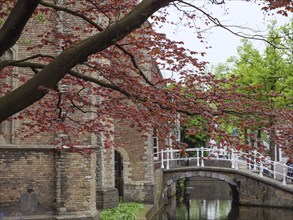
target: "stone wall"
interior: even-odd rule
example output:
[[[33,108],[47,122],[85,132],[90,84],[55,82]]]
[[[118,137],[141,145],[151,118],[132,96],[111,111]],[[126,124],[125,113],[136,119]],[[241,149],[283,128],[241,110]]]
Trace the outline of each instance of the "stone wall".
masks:
[[[7,210],[11,207],[10,213],[16,213],[20,212],[20,200],[21,194],[26,193],[29,186],[38,194],[39,210],[42,212],[52,211],[54,200],[54,178],[55,174],[54,165],[54,153],[53,149],[14,149],[8,148],[0,148],[0,210],[3,209]]]
[[[109,148],[105,148],[105,137],[102,132],[98,137],[98,149],[97,154],[98,158],[96,162],[96,195],[97,195],[96,199],[96,203],[97,209],[105,209],[115,207],[119,204],[119,198],[118,191],[115,187],[114,170],[114,151],[113,147]]]
[[[268,177],[260,177],[259,174],[247,172],[248,171],[235,170],[226,168],[204,167],[196,167],[190,168],[187,167],[183,168],[176,168],[176,170],[164,170],[164,184],[166,188],[175,181],[189,177],[204,177],[208,178],[217,179],[226,182],[231,187],[231,191],[232,195],[234,201],[240,204],[244,205],[265,206],[272,207],[293,208],[293,189],[289,186],[285,186],[280,182],[276,180],[272,179]]]
[[[293,208],[293,190],[288,187],[282,185],[278,182],[275,184],[269,184],[269,182],[258,181],[257,182],[255,178],[251,178],[243,176],[237,176],[237,180],[240,184],[239,196],[240,200],[240,204],[245,205],[257,205],[261,206],[280,207]]]
[[[225,182],[224,181],[220,181],[217,179],[201,177],[193,177],[191,178],[190,179],[190,186],[194,188],[192,189],[191,190],[191,198],[194,199],[202,199],[215,200],[220,199],[227,200],[231,199],[231,189],[229,185]]]
[[[154,184],[140,183],[136,182],[136,183],[129,184],[125,184],[124,187],[124,201],[129,202],[142,202],[150,204],[152,204],[156,202],[155,199],[155,186]]]
[[[96,171],[95,167],[96,159],[95,154],[89,154],[84,155],[76,153],[65,151],[58,151],[56,154],[55,194],[56,210],[59,213],[83,212],[92,211],[96,210],[96,195],[95,191],[96,187]]]
[[[119,202],[118,191],[116,188],[112,187],[108,188],[104,188],[100,190],[97,190],[97,199],[96,201],[98,210],[99,209],[105,209],[112,208],[117,206]]]
[[[114,137],[115,144],[119,147],[115,148],[121,155],[123,160],[123,179],[124,185],[123,187],[124,193],[123,197],[124,201],[132,201],[150,203],[155,203],[155,194],[154,171],[153,146],[152,136],[146,133],[144,135],[133,128],[131,128],[125,123],[119,123],[115,122],[115,131],[119,134]]]
[[[97,219],[98,213],[96,207],[96,153],[89,153],[84,155],[64,150],[62,151],[55,150],[54,146],[27,146],[21,147],[14,145],[0,147],[0,212],[5,216],[15,217],[20,215],[28,219],[85,219]]]

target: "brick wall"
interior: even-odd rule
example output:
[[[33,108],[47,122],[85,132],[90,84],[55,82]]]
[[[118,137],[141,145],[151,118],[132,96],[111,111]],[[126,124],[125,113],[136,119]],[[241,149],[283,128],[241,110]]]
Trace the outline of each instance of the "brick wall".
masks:
[[[142,202],[150,204],[154,204],[156,202],[155,199],[155,185],[150,183],[144,183],[134,182],[136,183],[129,184],[125,184],[124,187],[124,201],[129,202]]]
[[[38,195],[39,209],[42,212],[52,211],[54,199],[54,151],[51,149],[16,149],[0,148],[0,210],[12,207],[11,212],[20,212],[20,198],[21,194],[27,192],[27,189],[30,185]]]
[[[53,146],[32,146],[20,147],[13,144],[8,146],[0,146],[0,211],[6,216],[16,216],[20,214],[24,216],[28,219],[40,219],[35,216],[45,215],[45,219],[54,219],[55,217],[70,216],[70,219],[83,219],[82,216],[87,216],[87,219],[96,219],[98,213],[96,209],[96,160],[97,158],[95,153],[89,153],[84,155],[64,150],[60,151],[55,150]],[[28,187],[32,188],[37,195],[37,205],[35,209],[25,213],[21,208],[21,194],[28,192]]]
[[[97,209],[105,209],[115,207],[118,205],[119,201],[118,191],[115,187],[114,170],[114,151],[113,147],[105,148],[105,142],[113,140],[107,140],[105,135],[102,131],[97,138],[97,143],[98,147],[97,151],[96,170],[96,205]],[[110,137],[106,137],[112,139],[112,135],[108,135]],[[108,128],[111,129],[113,128]]]
[[[133,128],[130,128],[127,124],[121,123],[115,123],[115,131],[119,134],[114,137],[115,145],[120,147],[116,149],[120,152],[119,148],[124,148],[124,154],[128,154],[130,166],[131,166],[131,172],[128,172],[128,176],[123,178],[128,181],[125,183],[130,183],[134,181],[143,181],[147,182],[150,181],[144,178],[149,171],[147,165],[151,162],[149,157],[146,153],[147,148],[151,147],[144,136],[142,138],[142,134]]]
[[[133,128],[130,128],[126,123],[116,122],[115,125],[115,131],[119,134],[114,137],[115,145],[120,147],[115,149],[121,154],[123,161],[123,180],[124,184],[123,188],[124,192],[123,199],[126,201],[134,201],[150,203],[154,203],[155,193],[154,177],[153,156],[153,151],[152,136],[147,134],[143,138],[142,134]]]
[[[55,184],[56,192],[55,191],[56,199],[56,206],[58,212],[73,212],[93,210],[96,208],[95,197],[96,199],[95,188],[95,180],[96,176],[95,171],[95,165],[96,159],[95,154],[89,154],[83,155],[71,152],[62,151],[56,153],[56,171],[55,178],[56,186]]]
[[[110,208],[115,207],[117,206],[119,202],[118,191],[117,189],[113,187],[108,187],[110,188],[104,188],[100,190],[97,190],[97,204],[96,204],[98,209],[106,209]]]

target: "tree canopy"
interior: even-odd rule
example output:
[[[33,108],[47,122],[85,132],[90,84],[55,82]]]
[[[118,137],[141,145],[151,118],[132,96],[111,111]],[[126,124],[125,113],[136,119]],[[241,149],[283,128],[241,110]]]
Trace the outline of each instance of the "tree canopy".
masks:
[[[1,0],[0,7],[1,28],[0,33],[0,55],[8,55],[0,61],[1,78],[0,107],[0,122],[12,120],[21,120],[21,125],[18,130],[18,135],[28,136],[43,132],[55,133],[59,131],[73,137],[77,134],[91,133],[95,134],[108,129],[106,125],[109,120],[123,120],[141,130],[151,127],[159,127],[162,134],[166,135],[178,112],[182,115],[180,119],[182,124],[188,121],[190,116],[198,115],[206,120],[209,128],[208,132],[211,137],[219,136],[226,141],[227,132],[219,126],[219,122],[232,114],[238,119],[245,114],[250,118],[256,114],[262,114],[263,107],[258,99],[253,99],[235,88],[223,88],[220,81],[212,74],[205,71],[206,62],[201,61],[195,56],[200,51],[191,51],[184,48],[181,42],[170,41],[164,34],[155,32],[152,27],[166,23],[167,6],[174,5],[189,20],[188,25],[192,28],[192,21],[203,16],[207,23],[211,23],[226,28],[215,18],[193,1],[165,0],[127,0],[33,1],[27,0],[11,1]],[[276,10],[285,16],[293,11],[293,2],[288,0],[277,1],[271,0],[263,0],[263,10]],[[162,79],[159,69],[171,70],[181,76],[181,80],[171,89],[164,87],[169,83],[175,83],[170,79]],[[224,0],[210,0],[205,3],[220,5],[225,4]],[[9,51],[17,51],[9,56]],[[202,39],[200,32],[197,38]]]
[[[252,43],[247,40],[242,40],[242,45],[238,47],[238,56],[230,57],[226,64],[219,65],[216,69],[218,77],[235,77],[238,79],[232,82],[240,86],[242,92],[252,96],[258,94],[257,99],[263,101],[266,108],[269,112],[266,124],[262,115],[258,120],[252,124],[247,124],[246,129],[258,130],[259,134],[262,132],[266,133],[269,138],[269,144],[273,153],[276,142],[280,145],[285,145],[281,142],[291,141],[288,137],[292,136],[292,114],[284,110],[288,109],[292,110],[293,96],[293,83],[292,85],[293,75],[292,48],[293,38],[283,38],[286,36],[293,36],[293,33],[291,33],[293,21],[279,28],[274,27],[274,22],[269,26],[269,30],[268,43],[262,53],[253,47]],[[288,114],[284,117],[283,113]]]

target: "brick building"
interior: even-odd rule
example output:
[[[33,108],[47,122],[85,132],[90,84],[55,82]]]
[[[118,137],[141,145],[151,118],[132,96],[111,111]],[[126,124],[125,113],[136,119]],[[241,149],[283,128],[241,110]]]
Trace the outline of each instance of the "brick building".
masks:
[[[0,126],[0,216],[9,216],[18,219],[23,215],[28,219],[97,219],[99,209],[109,208],[117,205],[120,197],[125,201],[136,201],[148,203],[154,203],[156,199],[155,191],[154,160],[160,159],[153,153],[159,151],[161,147],[165,145],[165,141],[158,138],[154,131],[147,132],[143,135],[135,129],[130,127],[127,123],[115,122],[109,127],[118,132],[110,137],[115,145],[105,148],[106,140],[110,138],[105,132],[101,132],[97,135],[83,134],[75,137],[82,143],[81,148],[95,148],[95,152],[84,154],[75,153],[69,149],[60,150],[52,143],[64,134],[57,131],[48,131],[26,136],[22,132],[18,137],[12,134],[24,123],[34,123],[24,118],[4,121]],[[39,22],[42,17],[30,21],[17,44],[0,59],[21,59],[37,53],[44,53],[50,55],[58,54],[59,50],[49,45],[41,49],[35,48],[28,51],[26,48],[40,39],[34,37],[44,33],[48,28],[55,27],[62,33],[70,32],[60,23],[72,24],[72,19],[61,13],[51,14],[49,22],[43,23]],[[162,77],[154,61],[149,57],[144,58],[149,61],[143,63],[143,68],[150,80],[155,77]],[[4,82],[15,89],[22,82],[12,77],[7,77]],[[90,113],[86,116],[76,112],[73,117],[77,118],[92,117]],[[41,107],[36,104],[29,108],[35,110]],[[77,19],[73,22],[82,26],[82,21]],[[34,73],[26,68],[25,72],[29,75]],[[0,96],[4,95],[6,91],[2,90]],[[17,75],[17,67],[13,72]],[[54,40],[50,35],[49,40]]]
[[[94,219],[98,214],[97,209],[111,208],[118,204],[119,196],[125,201],[135,201],[147,203],[156,203],[155,187],[154,162],[160,158],[153,153],[159,152],[160,148],[165,145],[165,141],[159,139],[152,131],[142,138],[141,133],[123,123],[117,123],[113,126],[115,130],[127,131],[120,135],[116,135],[113,139],[116,146],[105,148],[103,139],[105,138],[102,132],[98,137],[91,137],[89,148],[96,147],[100,150],[95,153],[83,155],[72,152],[68,149],[58,150],[55,146],[50,144],[50,140],[54,139],[59,134],[41,136],[31,137],[22,141],[12,135],[12,131],[18,127],[21,121],[14,120],[1,123],[0,148],[0,211],[5,214],[17,218],[21,215],[26,216],[35,216],[39,219],[57,218],[80,219],[85,217]],[[29,188],[37,195],[37,205],[26,208],[27,200],[23,199],[28,193]],[[129,144],[118,146],[123,142],[127,142]]]

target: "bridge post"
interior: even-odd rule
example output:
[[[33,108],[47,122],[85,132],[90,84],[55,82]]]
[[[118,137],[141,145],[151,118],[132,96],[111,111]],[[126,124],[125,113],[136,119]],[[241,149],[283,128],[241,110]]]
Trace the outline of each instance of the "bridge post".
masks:
[[[204,167],[204,151],[202,146],[201,149],[201,167]]]
[[[263,177],[263,165],[261,161],[260,162],[260,169],[259,176],[262,177]]]
[[[216,156],[217,161],[219,158],[219,149],[217,149]]]
[[[235,154],[236,152],[235,157],[235,169],[238,170],[239,169],[238,160],[238,153],[236,150]]]
[[[164,169],[164,153],[162,148],[161,153],[161,168]]]
[[[235,169],[235,160],[234,149],[231,149],[231,168],[234,169]]]
[[[248,161],[249,161],[248,165],[248,169],[250,170],[254,169],[252,168],[253,162],[252,163],[253,157],[252,155],[254,153],[251,151],[249,151],[248,156]]]
[[[169,148],[167,148],[167,153],[166,157],[167,155],[166,160],[167,160],[166,163],[167,161],[166,165],[166,169],[169,169],[170,168],[170,164],[168,163],[170,163],[169,158]]]
[[[228,157],[228,160],[231,160],[231,156],[230,149],[227,153]]]
[[[285,185],[286,185],[286,169],[284,166],[283,171],[283,177],[282,184]]]
[[[279,148],[279,161],[282,161],[282,148]]]
[[[253,170],[256,170],[257,169],[256,164],[257,166],[256,162],[257,160],[256,159],[257,155],[257,151],[255,149],[253,152],[254,158],[254,162],[253,160],[254,164]]]
[[[273,178],[276,179],[276,163],[277,162],[273,161]]]
[[[197,165],[199,168],[200,164],[200,160],[199,162],[200,158],[199,153],[199,148],[197,148]]]

